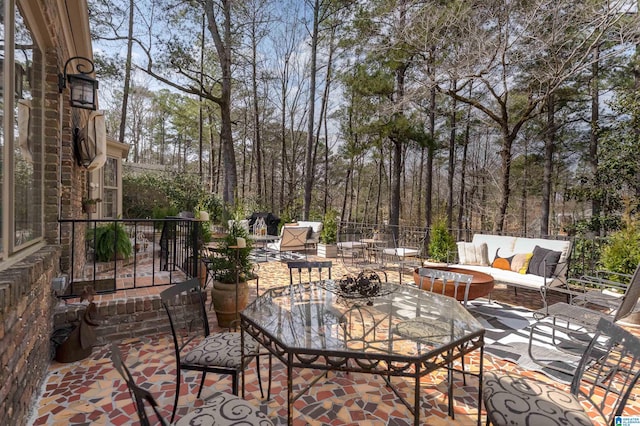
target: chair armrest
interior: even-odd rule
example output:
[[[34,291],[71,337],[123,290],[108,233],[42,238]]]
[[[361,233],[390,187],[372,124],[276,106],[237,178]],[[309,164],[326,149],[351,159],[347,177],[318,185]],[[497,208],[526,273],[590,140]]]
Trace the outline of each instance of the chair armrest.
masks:
[[[595,273],[595,278],[599,280],[605,280],[623,282],[630,282],[632,278],[631,274],[605,270],[596,270]]]
[[[551,263],[547,263],[547,261],[543,259],[543,265],[545,272],[547,269],[547,267],[552,266],[553,270],[552,274],[548,277],[545,277],[545,283],[544,287],[551,287],[551,284],[556,280],[563,282],[562,286],[567,286],[567,281],[566,272],[568,269],[568,261],[566,260],[558,262]],[[565,271],[565,274],[557,274],[556,271],[558,269],[558,265],[563,265],[561,271]]]
[[[612,290],[618,293],[625,293],[628,287],[628,284],[592,276],[581,276],[583,277],[569,279],[569,284],[581,289],[583,292],[590,291],[597,291]]]

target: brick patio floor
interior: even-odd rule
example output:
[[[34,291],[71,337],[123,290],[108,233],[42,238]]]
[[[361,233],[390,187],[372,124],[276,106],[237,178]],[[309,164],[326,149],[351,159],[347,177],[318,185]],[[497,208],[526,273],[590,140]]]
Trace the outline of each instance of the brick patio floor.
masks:
[[[99,424],[130,425],[139,424],[126,386],[112,366],[106,346],[94,348],[92,355],[85,360],[67,364],[52,362],[29,424],[38,425],[78,425]],[[295,403],[294,425],[413,425],[413,416],[377,375],[330,373],[327,379],[322,379]],[[127,364],[132,366],[139,383],[145,383],[157,400],[167,421],[170,417],[174,397],[175,369],[172,343],[168,334],[162,334],[121,341],[120,346]],[[427,425],[476,425],[478,411],[477,400],[477,380],[469,375],[465,387],[460,374],[454,374],[455,420],[447,416],[446,369],[428,375],[421,380],[422,403],[421,423]],[[281,363],[274,361],[271,398],[267,401],[260,397],[255,361],[247,371],[246,398],[266,413],[276,425],[286,424],[286,370]],[[520,290],[515,294],[513,289],[497,286],[491,297],[501,302],[533,309],[541,307],[539,293]],[[281,261],[260,264],[260,290],[288,284],[288,268]],[[185,414],[187,405],[200,405],[204,402],[196,398],[200,375],[194,372],[184,372],[177,418]],[[568,386],[553,381],[543,374],[523,370],[514,363],[485,355],[484,370],[514,371],[567,389]],[[208,374],[202,399],[216,390],[230,391],[230,378]],[[411,379],[394,378],[398,390],[411,401],[413,397],[413,384]],[[317,371],[295,371],[294,384],[306,383],[317,375]],[[640,402],[634,398],[627,405],[627,415],[640,415]],[[334,260],[333,278],[338,278],[349,270]],[[466,368],[478,368],[478,354],[474,354],[466,360]],[[129,296],[133,294],[158,294],[158,289],[127,290]],[[266,387],[267,357],[262,357],[260,369]],[[389,281],[397,281],[398,271],[389,271]],[[251,298],[255,297],[255,286],[250,284]],[[215,315],[210,315],[210,322],[215,325]],[[118,295],[111,295],[104,298],[123,297]],[[403,280],[410,279],[408,274]]]

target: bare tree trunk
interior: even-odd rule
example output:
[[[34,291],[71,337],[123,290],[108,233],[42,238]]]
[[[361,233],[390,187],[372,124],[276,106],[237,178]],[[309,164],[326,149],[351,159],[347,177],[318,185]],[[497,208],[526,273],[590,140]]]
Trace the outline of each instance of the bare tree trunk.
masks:
[[[327,208],[328,186],[328,152],[329,148],[328,143],[328,132],[326,124],[328,104],[329,98],[332,74],[333,56],[335,48],[334,44],[335,34],[335,26],[330,33],[328,58],[327,61],[327,69],[320,113],[319,124],[316,133],[316,141],[320,141],[321,124],[324,123],[325,144],[326,146],[324,162],[325,168],[324,202],[323,213],[326,213]],[[315,161],[317,148],[320,143],[316,143],[313,157],[314,170],[315,168]]]
[[[447,178],[448,188],[447,217],[447,227],[451,229],[453,221],[453,198],[454,190],[453,185],[455,169],[456,136],[457,114],[456,108],[457,106],[457,102],[455,98],[452,99],[451,122],[449,146],[448,171],[448,180]],[[457,91],[457,81],[454,79],[451,84],[453,92]]]
[[[220,140],[225,171],[224,178],[223,201],[230,205],[234,205],[237,189],[237,170],[232,131],[231,100],[232,81],[231,68],[231,0],[221,0],[223,19],[222,26],[223,34],[221,34],[214,10],[218,7],[213,0],[205,0],[205,10],[207,17],[209,30],[212,35],[220,63],[222,79],[220,89],[220,96],[218,104],[220,108],[221,124]]]
[[[376,199],[375,214],[375,223],[379,224],[381,219],[380,214],[381,201],[382,193],[382,189],[383,177],[385,176],[384,169],[384,161],[383,163],[384,155],[384,151],[382,146],[380,146],[380,159],[378,163],[378,186]]]
[[[461,167],[461,178],[459,196],[459,203],[457,223],[458,231],[458,239],[461,239],[462,235],[461,235],[463,227],[463,218],[466,204],[469,201],[465,200],[466,179],[467,157],[470,138],[471,109],[471,105],[468,105],[465,131]]]
[[[425,227],[427,231],[430,229],[432,222],[432,200],[433,178],[433,162],[435,151],[435,127],[436,105],[436,88],[431,86],[429,101],[429,129],[430,143],[427,152],[425,196]],[[435,47],[431,47],[429,54],[429,61],[432,65],[435,60]],[[435,81],[435,66],[431,65],[428,72],[432,81]],[[424,244],[428,244],[429,235],[427,232],[427,238]]]
[[[134,0],[130,0],[129,5],[129,15],[127,45],[127,54],[125,67],[125,71],[123,93],[123,97],[121,111],[121,119],[119,131],[119,136],[118,141],[124,144],[126,125],[128,99],[130,86],[132,55],[134,12]],[[134,152],[134,162],[137,162],[139,154],[137,148]]]
[[[315,105],[316,80],[317,66],[317,53],[319,25],[319,16],[320,0],[315,0],[313,10],[313,25],[311,39],[311,53],[310,74],[309,97],[309,106],[306,153],[305,158],[305,175],[304,196],[303,219],[308,221],[311,202],[314,176],[314,166],[313,161]]]
[[[421,145],[420,158],[418,167],[418,171],[419,177],[418,175],[417,196],[418,196],[417,203],[417,213],[416,217],[417,217],[419,221],[422,216],[422,206],[423,202],[422,200],[423,194],[422,187],[423,189],[424,178],[425,172],[424,174],[425,164],[425,155],[426,147]]]
[[[260,128],[260,114],[257,77],[257,48],[258,46],[257,23],[254,18],[251,24],[252,60],[252,87],[254,122],[254,144],[256,171],[256,188],[258,199],[264,199],[263,184],[263,171],[262,146]]]
[[[199,165],[199,170],[200,182],[204,183],[203,166],[203,149],[204,137],[203,133],[204,129],[203,124],[203,100],[201,95],[199,95],[199,157],[198,161]],[[200,82],[201,86],[203,85],[204,63],[204,44],[206,24],[205,16],[203,13],[202,20],[201,36],[200,55]]]
[[[599,160],[598,155],[599,135],[600,131],[599,122],[599,58],[600,50],[598,45],[596,45],[593,52],[593,62],[591,67],[592,71],[590,86],[591,105],[590,132],[589,157],[589,164],[592,175],[595,179],[598,173]],[[593,197],[591,204],[592,210],[592,218],[599,219],[593,225],[597,226],[598,234],[601,230],[599,217],[602,209],[600,197]]]
[[[544,137],[545,142],[543,179],[542,192],[542,205],[540,229],[541,238],[549,234],[550,204],[553,169],[553,157],[555,146],[555,96],[551,92],[546,100],[547,120],[547,126]]]

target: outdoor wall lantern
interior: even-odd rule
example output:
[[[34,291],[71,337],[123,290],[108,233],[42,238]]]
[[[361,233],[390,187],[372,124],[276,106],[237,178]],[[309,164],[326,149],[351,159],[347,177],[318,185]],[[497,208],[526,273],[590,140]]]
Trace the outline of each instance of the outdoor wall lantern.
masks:
[[[62,93],[63,89],[67,87],[67,80],[71,93],[71,99],[70,103],[72,107],[94,110],[97,110],[97,97],[98,81],[88,75],[94,71],[94,63],[89,59],[78,55],[67,60],[63,69],[63,74],[59,74],[59,92]],[[67,68],[70,62],[76,60],[87,62],[75,64],[78,74],[67,74]],[[86,64],[90,64],[90,69],[86,70]]]

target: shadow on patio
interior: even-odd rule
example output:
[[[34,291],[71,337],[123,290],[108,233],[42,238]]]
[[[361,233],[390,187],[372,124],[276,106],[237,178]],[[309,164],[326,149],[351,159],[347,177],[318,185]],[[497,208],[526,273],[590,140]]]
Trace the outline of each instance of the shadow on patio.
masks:
[[[95,348],[90,358],[70,364],[52,362],[31,421],[35,425],[72,424],[108,424],[121,425],[138,424],[134,408],[125,384],[112,366],[106,344]],[[294,425],[413,425],[413,416],[385,384],[381,377],[375,375],[331,372],[326,380],[321,380],[294,404]],[[152,332],[141,337],[124,339],[119,344],[127,364],[132,366],[139,383],[144,383],[157,400],[166,419],[170,418],[174,395],[175,365],[170,333]],[[477,422],[477,379],[469,375],[464,386],[461,374],[454,374],[455,421],[447,416],[447,372],[443,369],[421,379],[422,405],[421,423],[431,425],[471,425]],[[255,361],[251,363],[246,375],[246,399],[260,407],[276,425],[286,424],[286,370],[280,362],[274,360],[271,399],[267,401],[261,399],[257,381]],[[185,414],[189,404],[201,405],[208,395],[218,390],[230,391],[231,378],[208,374],[201,401],[196,398],[200,377],[199,373],[185,372],[177,418]],[[491,297],[501,303],[533,309],[540,308],[539,293],[519,290],[517,297],[512,290],[498,286]],[[289,277],[286,265],[280,262],[261,263],[260,273],[260,290],[288,284]],[[569,387],[536,371],[528,371],[516,364],[485,353],[484,371],[499,370],[516,372],[567,388]],[[403,397],[412,398],[414,386],[411,380],[396,377],[394,381]],[[318,371],[294,370],[294,384],[305,384],[317,375]],[[629,415],[640,415],[640,401],[632,400],[626,405]],[[467,369],[478,369],[478,352],[466,359]],[[339,278],[347,270],[338,262],[334,261],[333,278]],[[260,370],[267,373],[267,357],[262,357]],[[160,289],[147,289],[153,293],[145,297],[156,299]],[[217,327],[214,313],[210,311],[209,316],[215,332]],[[98,297],[108,299],[121,297],[115,294]],[[250,300],[255,297],[255,286],[251,286]],[[397,272],[391,272],[389,278],[395,281]],[[266,384],[266,374],[261,376]]]

